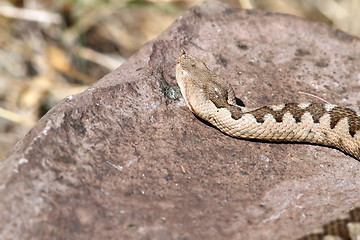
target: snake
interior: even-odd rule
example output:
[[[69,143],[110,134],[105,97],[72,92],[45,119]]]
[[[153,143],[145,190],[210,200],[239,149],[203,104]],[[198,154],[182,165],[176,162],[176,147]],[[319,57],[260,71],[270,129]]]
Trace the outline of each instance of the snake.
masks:
[[[236,138],[272,141],[298,142],[314,144],[336,148],[360,161],[360,113],[349,108],[327,103],[308,102],[290,103],[253,108],[249,108],[237,104],[234,90],[228,82],[209,69],[204,62],[192,56],[181,50],[176,66],[176,79],[185,102],[190,111],[200,118],[211,124],[224,133]],[[360,239],[360,206],[347,213],[346,217],[341,218],[341,221],[335,220],[324,226],[321,231],[305,236],[301,240],[331,239],[332,235],[336,239],[351,240]]]

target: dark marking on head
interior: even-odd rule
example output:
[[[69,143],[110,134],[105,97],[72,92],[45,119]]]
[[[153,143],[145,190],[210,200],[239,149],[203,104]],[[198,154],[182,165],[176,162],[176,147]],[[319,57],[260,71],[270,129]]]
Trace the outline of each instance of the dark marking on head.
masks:
[[[230,105],[228,102],[228,92],[222,88],[220,87],[217,88],[213,86],[207,86],[208,88],[204,90],[207,91],[209,96],[209,100],[212,101],[217,108],[225,108],[229,110],[231,114],[231,117],[236,120],[240,119],[243,115],[243,114],[240,108],[236,106]]]

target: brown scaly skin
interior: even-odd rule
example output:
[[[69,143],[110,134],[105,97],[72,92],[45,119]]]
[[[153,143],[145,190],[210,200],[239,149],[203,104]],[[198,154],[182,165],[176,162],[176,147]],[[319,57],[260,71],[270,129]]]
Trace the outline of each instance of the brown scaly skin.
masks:
[[[311,103],[291,103],[250,109],[236,105],[234,92],[230,84],[209,70],[204,63],[182,51],[176,67],[176,78],[188,108],[197,116],[217,127],[223,132],[231,136],[246,139],[258,139],[274,141],[288,141],[314,143],[326,146],[333,146],[360,160],[360,114],[350,109],[329,104]],[[318,232],[302,238],[300,240],[360,240],[360,208],[355,208],[345,216],[326,225]]]
[[[314,143],[326,146],[333,146],[349,154],[360,160],[360,115],[353,110],[329,104],[313,103],[291,103],[250,109],[236,105],[235,96],[233,89],[226,81],[213,73],[208,69],[204,63],[189,55],[182,51],[176,67],[176,77],[183,96],[190,110],[196,115],[215,126],[225,133],[234,137],[249,139],[257,139],[273,141],[286,141]]]
[[[360,240],[360,207],[359,207],[352,210],[343,216],[324,225],[322,229],[299,239],[298,240]]]

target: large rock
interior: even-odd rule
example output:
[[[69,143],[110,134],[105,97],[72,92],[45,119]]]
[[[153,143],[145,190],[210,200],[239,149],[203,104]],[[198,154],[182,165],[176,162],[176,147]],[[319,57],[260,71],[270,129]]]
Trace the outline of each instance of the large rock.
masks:
[[[149,43],[119,68],[102,79],[82,94],[66,98],[41,119],[23,140],[18,143],[7,160],[0,165],[0,239],[266,239],[295,239],[359,204],[360,174],[360,162],[335,149],[305,144],[282,144],[240,140],[229,137],[200,121],[186,108],[175,87],[175,66],[179,50],[183,49],[206,62],[211,69],[230,81],[239,97],[248,107],[289,101],[320,100],[298,92],[310,93],[333,103],[357,109],[360,102],[360,43],[359,39],[331,29],[323,24],[310,22],[291,16],[266,12],[235,9],[219,2],[209,1],[188,11],[157,39]]]

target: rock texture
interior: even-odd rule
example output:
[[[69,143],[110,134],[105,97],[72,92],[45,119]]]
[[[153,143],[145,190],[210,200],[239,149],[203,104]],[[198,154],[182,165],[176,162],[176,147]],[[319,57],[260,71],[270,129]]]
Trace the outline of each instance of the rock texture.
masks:
[[[319,99],[298,92],[310,93],[333,103],[358,109],[360,101],[360,43],[359,39],[331,29],[323,24],[305,21],[295,17],[256,10],[249,11],[232,8],[222,3],[209,1],[188,11],[158,38],[146,45],[123,65],[102,79],[82,94],[68,97],[44,116],[30,132],[15,147],[7,159],[0,166],[0,239],[236,239],[295,239],[360,204],[359,198],[360,180],[360,162],[334,149],[304,144],[282,144],[234,139],[201,122],[188,111],[175,86],[175,66],[179,50],[184,49],[191,54],[207,62],[209,67],[231,82],[239,98],[248,106]]]

